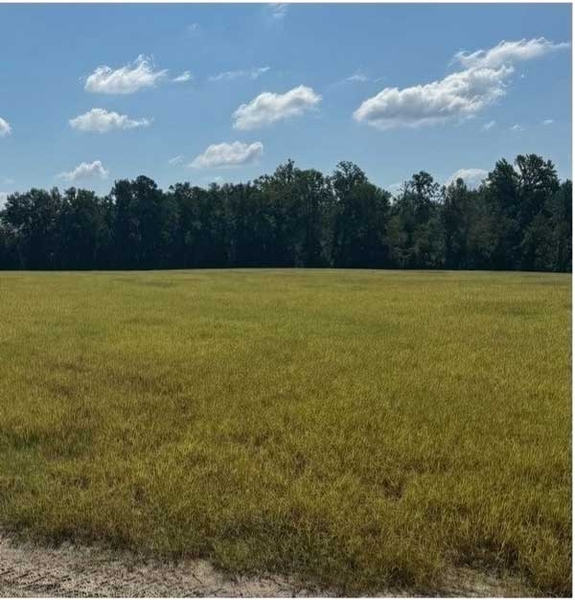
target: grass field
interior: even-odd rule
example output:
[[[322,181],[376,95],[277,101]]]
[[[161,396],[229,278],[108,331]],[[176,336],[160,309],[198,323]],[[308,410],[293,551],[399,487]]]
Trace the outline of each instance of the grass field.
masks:
[[[43,540],[97,541],[166,556],[202,556],[233,572],[295,573],[352,593],[377,591],[384,585],[403,585],[431,591],[446,565],[470,565],[521,573],[539,594],[571,594],[571,276],[549,274],[424,272],[235,270],[231,271],[0,274],[0,527]]]

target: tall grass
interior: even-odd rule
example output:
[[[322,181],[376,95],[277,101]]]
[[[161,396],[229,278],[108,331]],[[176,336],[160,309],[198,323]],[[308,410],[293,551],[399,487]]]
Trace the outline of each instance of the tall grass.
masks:
[[[521,573],[539,594],[571,593],[571,330],[570,275],[413,272],[238,270],[124,273],[0,273],[0,526],[42,539],[96,541],[169,556],[203,556],[232,571],[253,572],[263,570],[301,574],[351,593],[372,592],[388,584],[432,591],[446,565],[468,565]]]

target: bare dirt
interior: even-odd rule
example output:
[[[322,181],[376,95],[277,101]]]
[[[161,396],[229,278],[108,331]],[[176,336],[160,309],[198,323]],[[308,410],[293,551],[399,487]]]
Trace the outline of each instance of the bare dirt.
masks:
[[[291,578],[266,574],[256,577],[235,577],[217,570],[205,560],[184,560],[173,563],[157,560],[144,560],[126,552],[118,552],[97,547],[66,544],[51,548],[28,543],[18,543],[5,534],[0,534],[0,596],[5,597],[262,597],[302,597],[339,596],[336,590],[321,589],[312,585],[306,586]],[[519,580],[504,579],[470,569],[459,569],[445,574],[445,584],[432,595],[462,597],[508,597],[529,595]],[[415,596],[408,590],[388,590],[376,594],[381,597]]]

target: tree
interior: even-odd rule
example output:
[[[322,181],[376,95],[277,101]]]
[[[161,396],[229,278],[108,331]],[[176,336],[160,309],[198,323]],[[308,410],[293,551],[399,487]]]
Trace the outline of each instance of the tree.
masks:
[[[478,189],[470,190],[461,179],[443,188],[425,171],[416,172],[392,200],[390,194],[371,183],[358,165],[341,161],[330,177],[314,169],[302,170],[291,160],[253,182],[210,186],[206,189],[179,182],[165,192],[152,180],[144,176],[115,182],[109,195],[101,197],[89,190],[70,188],[64,192],[35,189],[10,195],[0,213],[0,269],[130,269],[260,267],[429,268],[572,271],[572,181],[560,182],[553,164],[536,155],[519,155],[513,164],[501,159]]]
[[[557,271],[570,272],[572,268],[572,184],[571,180],[566,180],[553,195],[549,196],[547,200],[546,210],[549,215],[551,234],[553,245],[553,254],[552,269]]]
[[[440,206],[442,199],[442,193],[441,188],[428,173],[422,171],[413,175],[411,180],[405,183],[401,192],[395,200],[392,210],[391,242],[392,248],[392,255],[397,264],[403,268],[437,268],[443,266],[445,250],[443,224],[441,220]]]
[[[492,217],[492,226],[495,233],[496,241],[491,258],[492,262],[492,268],[512,270],[518,268],[520,261],[521,227],[519,221],[520,200],[519,181],[519,176],[511,164],[503,159],[496,163],[494,170],[489,173],[486,180],[486,197]]]
[[[335,195],[333,259],[334,266],[347,267],[382,268],[390,265],[390,251],[387,234],[390,200],[390,194],[370,183],[365,174],[357,165],[349,162],[340,162],[333,174],[331,180]]]
[[[240,184],[238,185],[226,185],[221,189],[224,196],[224,205],[227,209],[229,227],[227,233],[229,252],[229,264],[233,266],[246,267],[265,266],[267,260],[272,233],[270,217],[264,196],[260,189],[250,184]]]
[[[107,200],[98,198],[93,191],[71,188],[66,190],[62,199],[61,211],[59,219],[61,264],[65,269],[83,269],[108,268],[110,259],[108,249],[111,239],[111,232],[109,228],[111,206]]]
[[[154,181],[144,176],[140,176],[133,181],[124,180],[116,181],[110,195],[115,202],[115,215],[114,234],[117,253],[117,266],[124,268],[151,269],[164,267],[170,264],[172,242],[177,221],[176,207],[170,196],[166,196],[157,186]]]
[[[444,200],[441,215],[445,236],[445,266],[449,269],[469,268],[469,255],[468,242],[471,217],[469,204],[470,196],[468,189],[463,179],[459,178],[445,189]]]
[[[25,194],[13,194],[8,197],[2,217],[4,225],[10,229],[19,259],[22,268],[35,270],[40,269],[50,270],[61,267],[61,260],[60,245],[62,232],[59,226],[59,218],[62,202],[60,192],[55,188],[49,192],[33,188]]]

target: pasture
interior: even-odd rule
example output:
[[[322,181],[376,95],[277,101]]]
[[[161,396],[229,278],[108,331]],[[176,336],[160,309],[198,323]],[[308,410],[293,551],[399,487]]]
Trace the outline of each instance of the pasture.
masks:
[[[520,574],[537,594],[571,594],[571,275],[518,273],[308,270],[208,270],[204,271],[57,273],[0,272],[0,528],[43,543],[71,539],[130,549],[158,557],[203,557],[234,573],[292,573],[352,593],[375,593],[387,584],[432,592],[446,566],[464,566]]]

